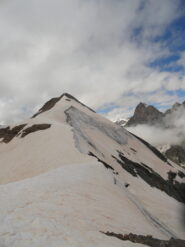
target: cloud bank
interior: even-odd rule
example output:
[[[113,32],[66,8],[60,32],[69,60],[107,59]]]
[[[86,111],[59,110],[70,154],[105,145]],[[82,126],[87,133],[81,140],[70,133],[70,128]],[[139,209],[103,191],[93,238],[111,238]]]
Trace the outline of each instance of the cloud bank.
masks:
[[[162,35],[172,22],[183,15],[181,0],[154,1],[150,0],[127,0],[123,1],[117,0],[52,0],[10,0],[1,2],[0,7],[0,112],[0,122],[8,123],[22,119],[30,115],[43,103],[48,99],[66,92],[70,93],[98,111],[112,104],[119,108],[124,106],[127,112],[131,112],[130,108],[136,105],[140,100],[145,101],[155,102],[161,105],[165,105],[172,101],[179,100],[177,95],[168,95],[167,91],[180,89],[185,90],[185,76],[176,72],[161,71],[148,65],[157,59],[164,58],[172,53],[163,40],[156,40]],[[179,57],[178,64],[183,64],[184,54]],[[116,112],[110,112],[110,118],[116,117]]]

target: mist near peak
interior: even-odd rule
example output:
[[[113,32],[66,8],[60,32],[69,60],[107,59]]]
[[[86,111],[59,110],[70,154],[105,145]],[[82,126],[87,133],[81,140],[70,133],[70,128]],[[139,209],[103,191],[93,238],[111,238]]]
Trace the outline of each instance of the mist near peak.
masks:
[[[172,106],[172,109],[167,112],[166,113],[163,119],[162,123],[157,123],[153,125],[145,124],[140,124],[136,126],[132,127],[127,127],[127,130],[144,139],[150,143],[156,146],[160,146],[165,144],[176,145],[180,145],[184,144],[185,147],[185,108],[184,104],[178,106],[175,110]]]

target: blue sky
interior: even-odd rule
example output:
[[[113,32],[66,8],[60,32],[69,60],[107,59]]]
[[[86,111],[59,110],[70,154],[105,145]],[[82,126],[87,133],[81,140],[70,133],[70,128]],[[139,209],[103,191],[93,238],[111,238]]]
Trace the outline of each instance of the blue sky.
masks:
[[[184,97],[184,101],[185,100],[184,96],[185,98],[185,90],[182,90],[178,89],[180,90],[168,91],[166,92],[170,95],[177,95],[178,97],[183,99]]]
[[[181,17],[176,19],[169,25],[167,27],[164,31],[160,36],[155,38],[153,42],[160,43],[162,43],[162,46],[167,47],[169,50],[169,55],[166,56],[155,60],[150,63],[149,66],[150,66],[157,69],[161,71],[176,72],[178,72],[184,74],[185,72],[185,68],[183,64],[178,64],[179,59],[180,60],[182,51],[185,51],[185,12],[182,12],[182,16]],[[184,9],[185,3],[182,2],[182,10]]]

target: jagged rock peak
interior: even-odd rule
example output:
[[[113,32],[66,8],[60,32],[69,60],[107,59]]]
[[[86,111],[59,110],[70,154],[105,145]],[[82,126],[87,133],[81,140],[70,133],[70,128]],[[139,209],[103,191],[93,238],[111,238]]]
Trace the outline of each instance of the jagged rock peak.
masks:
[[[163,113],[156,109],[154,106],[145,104],[145,103],[140,102],[137,106],[134,113],[133,117],[131,117],[129,121],[128,121],[126,126],[134,126],[138,124],[152,124],[156,122],[156,121],[158,122],[162,120],[163,114]]]
[[[32,118],[34,118],[40,114],[51,109],[55,106],[58,101],[59,101],[64,97],[66,97],[66,100],[69,101],[73,100],[77,102],[90,110],[94,112],[95,111],[85,105],[81,102],[78,100],[73,96],[68,93],[63,93],[61,96],[57,97],[55,97],[46,102],[39,110],[37,113],[32,116]]]
[[[138,108],[145,108],[149,106],[145,103],[141,102],[135,107]]]

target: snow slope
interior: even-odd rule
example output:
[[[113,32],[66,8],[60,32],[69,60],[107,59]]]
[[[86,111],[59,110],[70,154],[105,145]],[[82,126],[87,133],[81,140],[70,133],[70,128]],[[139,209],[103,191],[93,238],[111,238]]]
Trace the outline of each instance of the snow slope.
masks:
[[[183,220],[184,199],[181,193],[181,186],[184,180],[182,168],[167,160],[148,145],[121,127],[100,116],[68,94],[64,94],[60,98],[56,98],[52,104],[42,109],[32,118],[19,124],[26,124],[10,142],[0,142],[0,196],[1,200],[0,209],[0,247],[40,247],[49,246],[53,247],[66,246],[143,246],[143,245],[121,240],[107,236],[101,233],[108,231],[125,234],[131,233],[152,236],[161,239],[167,239],[171,237],[185,239]],[[22,137],[31,126],[35,125],[40,126],[44,124],[52,125],[46,129],[35,130]],[[169,183],[169,171],[176,173],[176,177]]]

